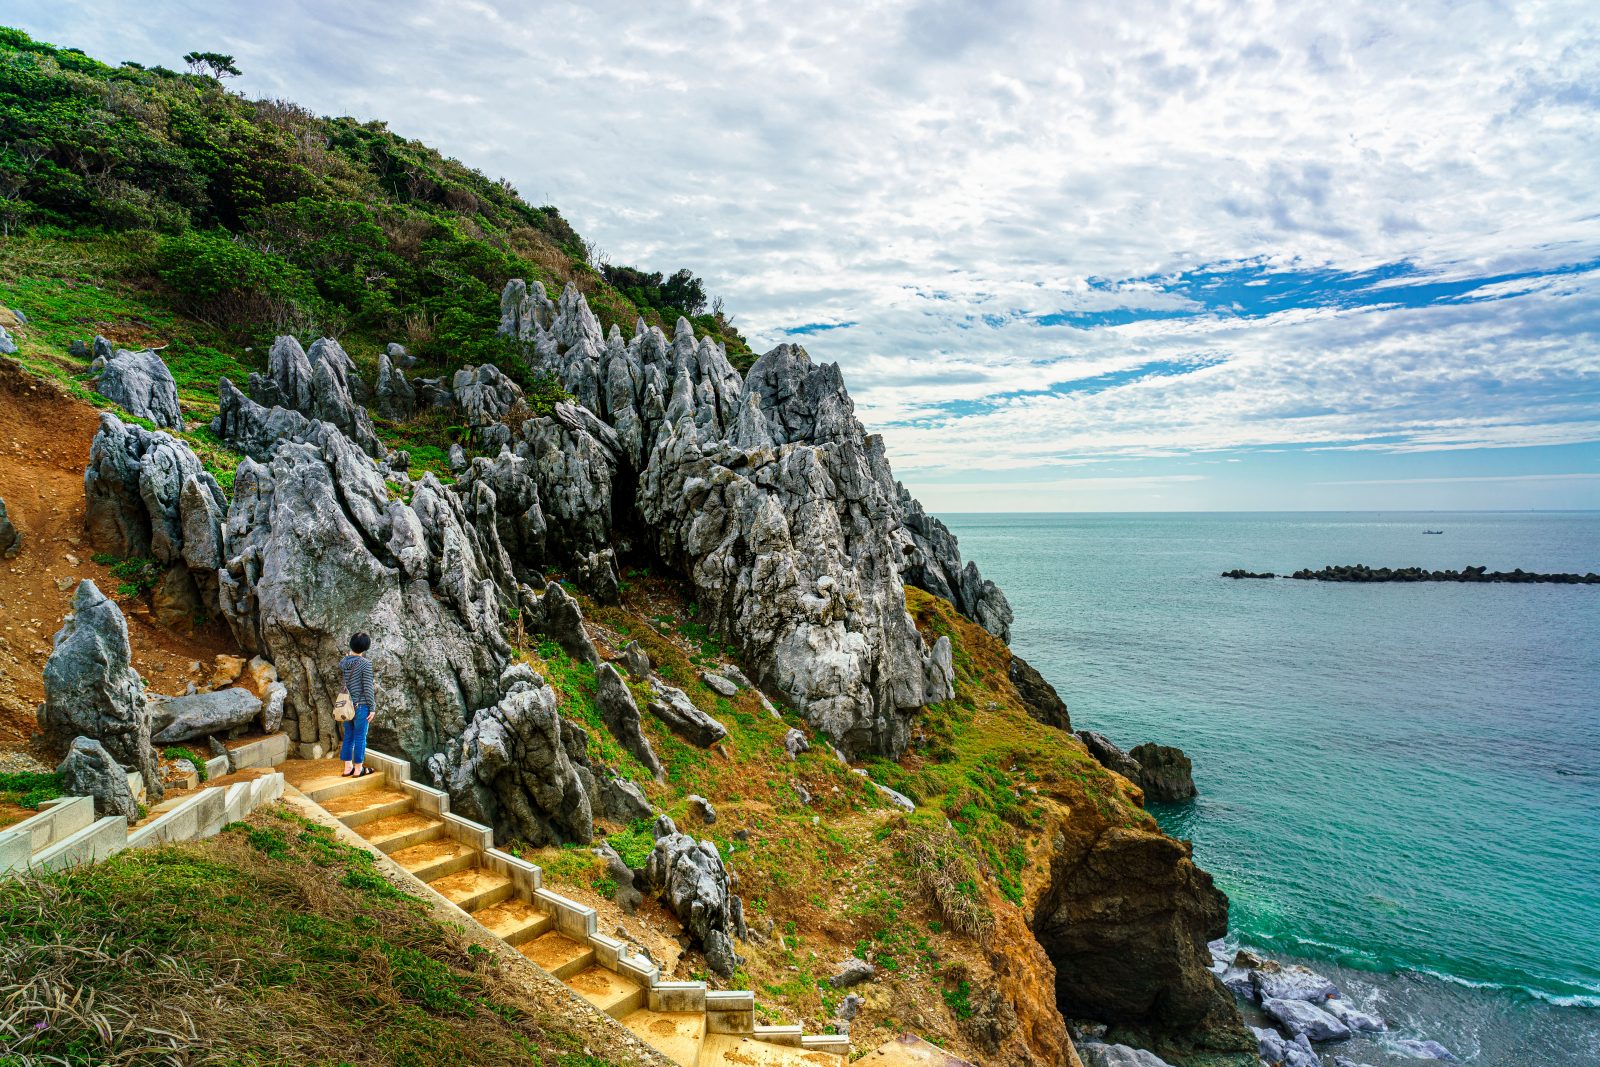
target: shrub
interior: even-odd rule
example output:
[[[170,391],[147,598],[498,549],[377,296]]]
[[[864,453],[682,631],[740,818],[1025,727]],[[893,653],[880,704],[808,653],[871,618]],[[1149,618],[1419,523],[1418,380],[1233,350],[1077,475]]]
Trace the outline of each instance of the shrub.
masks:
[[[191,231],[162,238],[157,249],[158,273],[187,311],[212,325],[238,327],[266,322],[276,331],[291,332],[316,322],[321,308],[306,276],[277,255],[255,249],[221,231]]]
[[[192,750],[184,746],[173,746],[165,749],[162,754],[163,758],[172,761],[188,761],[196,772],[201,783],[205,782],[208,776],[206,768],[206,761]]]

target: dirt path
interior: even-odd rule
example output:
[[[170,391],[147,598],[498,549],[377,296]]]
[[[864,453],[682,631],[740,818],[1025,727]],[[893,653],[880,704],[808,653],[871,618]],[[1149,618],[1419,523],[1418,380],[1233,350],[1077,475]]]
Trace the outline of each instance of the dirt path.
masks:
[[[0,496],[25,543],[16,559],[0,561],[0,753],[28,750],[36,727],[35,710],[43,698],[42,671],[79,579],[89,578],[110,595],[119,584],[106,567],[92,562],[93,549],[84,538],[85,503],[83,478],[91,440],[98,427],[98,410],[57,390],[53,384],[28,374],[13,362],[0,357]],[[135,667],[155,692],[182,693],[195,660],[207,666],[217,654],[237,652],[225,633],[215,629],[192,635],[174,633],[154,624],[143,604],[125,602]],[[49,763],[60,754],[32,751]]]

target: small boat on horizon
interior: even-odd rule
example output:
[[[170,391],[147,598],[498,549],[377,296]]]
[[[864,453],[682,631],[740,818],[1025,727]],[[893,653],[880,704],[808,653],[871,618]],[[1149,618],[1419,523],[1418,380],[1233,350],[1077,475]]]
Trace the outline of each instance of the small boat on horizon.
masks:
[[[1442,535],[1444,531],[1442,530],[1437,530],[1427,529],[1422,532],[1426,535]]]

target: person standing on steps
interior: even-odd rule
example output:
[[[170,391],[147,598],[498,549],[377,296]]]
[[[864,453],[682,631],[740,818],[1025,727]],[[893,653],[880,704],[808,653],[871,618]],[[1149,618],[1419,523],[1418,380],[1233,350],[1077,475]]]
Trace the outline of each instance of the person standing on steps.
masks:
[[[361,777],[373,772],[364,766],[368,730],[372,718],[375,694],[373,664],[365,655],[371,644],[370,635],[359,631],[351,637],[349,645],[351,653],[343,658],[339,664],[345,690],[354,706],[354,719],[344,725],[341,754],[344,765],[343,776]]]

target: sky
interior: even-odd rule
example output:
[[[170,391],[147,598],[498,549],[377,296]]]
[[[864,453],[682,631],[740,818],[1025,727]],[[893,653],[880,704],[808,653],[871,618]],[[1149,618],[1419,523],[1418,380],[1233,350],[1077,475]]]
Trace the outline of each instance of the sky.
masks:
[[[558,208],[612,262],[700,274],[759,352],[787,340],[842,368],[863,423],[885,437],[896,473],[934,511],[1600,508],[1600,7],[1592,3],[1376,3],[916,2],[710,3],[310,2],[7,0],[0,20],[104,60],[177,66],[189,49],[232,52],[244,74],[229,85],[251,96],[287,97],[323,113],[378,119]]]

